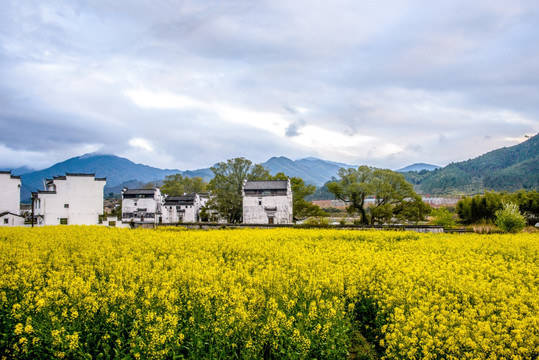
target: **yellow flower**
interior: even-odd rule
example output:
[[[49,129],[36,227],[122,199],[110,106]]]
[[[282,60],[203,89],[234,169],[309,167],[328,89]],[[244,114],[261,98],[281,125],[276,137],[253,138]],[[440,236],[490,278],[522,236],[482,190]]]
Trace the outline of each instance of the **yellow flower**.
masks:
[[[19,324],[16,324],[14,331],[15,334],[18,335],[22,334],[23,332],[24,327],[22,323],[17,323]]]

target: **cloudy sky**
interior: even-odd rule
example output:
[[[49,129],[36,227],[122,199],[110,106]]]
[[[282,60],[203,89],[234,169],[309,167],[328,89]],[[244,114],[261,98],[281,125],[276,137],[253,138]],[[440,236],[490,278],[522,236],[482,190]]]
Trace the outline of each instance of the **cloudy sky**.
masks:
[[[206,167],[229,158],[242,156],[259,163],[273,156],[286,156],[293,159],[312,156],[329,160],[396,169],[419,161],[440,165],[472,158],[499,147],[514,145],[539,132],[539,2],[535,0],[420,1],[294,0],[191,0],[126,0],[104,1],[2,0],[0,15],[0,167],[28,166],[39,169],[88,152],[115,154],[147,165],[185,170]]]

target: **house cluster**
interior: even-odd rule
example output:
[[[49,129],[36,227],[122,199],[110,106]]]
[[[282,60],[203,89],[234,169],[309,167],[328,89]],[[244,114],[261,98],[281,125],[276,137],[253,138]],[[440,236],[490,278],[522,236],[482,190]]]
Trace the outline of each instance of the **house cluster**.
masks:
[[[32,192],[31,219],[32,225],[40,226],[47,225],[92,225],[103,224],[108,226],[129,227],[151,227],[161,224],[194,223],[202,220],[201,214],[211,197],[209,193],[197,194],[186,194],[179,196],[167,196],[162,194],[159,188],[149,189],[132,189],[124,188],[121,193],[122,214],[120,219],[113,217],[103,218],[105,178],[96,178],[94,174],[85,174],[67,173],[63,176],[58,176],[45,180],[43,190]],[[243,187],[243,222],[247,224],[289,224],[293,222],[291,185],[289,180],[278,180],[276,181],[245,181]],[[21,178],[5,171],[0,171],[0,226],[24,226],[25,220],[21,213],[20,195]]]
[[[166,196],[162,194],[158,188],[150,189],[130,189],[124,188],[122,191],[122,223],[131,225],[152,226],[158,224],[170,224],[192,222],[199,222],[201,219],[201,210],[207,203],[209,199],[209,194],[185,194],[181,196]]]

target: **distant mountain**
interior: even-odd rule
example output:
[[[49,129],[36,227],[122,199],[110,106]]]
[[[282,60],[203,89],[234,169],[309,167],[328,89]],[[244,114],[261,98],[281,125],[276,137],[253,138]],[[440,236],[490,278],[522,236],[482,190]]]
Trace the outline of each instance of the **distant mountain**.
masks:
[[[208,173],[209,169],[205,169],[193,171],[182,171],[175,169],[161,169],[135,163],[125,158],[112,155],[88,154],[81,156],[72,158],[54,165],[46,169],[24,174],[20,177],[22,181],[21,196],[22,201],[28,201],[32,191],[43,189],[43,181],[54,176],[64,175],[66,173],[94,173],[98,177],[107,177],[107,183],[105,193],[117,191],[111,189],[128,182],[131,184],[162,180],[166,176],[172,174],[181,173],[187,176],[200,176],[209,181]]]
[[[417,163],[413,164],[397,170],[395,171],[400,172],[416,171],[418,172],[424,170],[431,171],[441,167],[440,166],[423,163]]]
[[[268,169],[272,175],[282,172],[291,177],[301,177],[307,184],[311,184],[319,187],[328,181],[333,177],[337,177],[338,170],[343,167],[347,168],[356,166],[352,165],[348,165],[314,158],[308,158],[296,160],[295,161],[285,157],[273,157],[261,164],[261,165]]]
[[[512,191],[523,188],[539,190],[539,134],[518,145],[493,151],[471,160],[451,164],[443,168],[427,164],[415,164],[399,170],[420,194],[457,195],[479,193],[485,190]],[[201,177],[206,181],[212,180],[213,174],[210,168],[184,171],[176,169],[161,169],[141,164],[137,164],[125,158],[112,155],[86,154],[56,164],[46,169],[36,171],[26,168],[10,169],[14,175],[22,175],[21,200],[26,203],[30,198],[32,192],[43,188],[43,180],[68,173],[94,173],[98,177],[107,177],[106,193],[118,193],[123,186],[131,187],[152,181],[159,184],[167,175],[179,173],[189,177]],[[284,157],[273,157],[261,164],[269,170],[272,175],[282,172],[289,176],[302,178],[306,183],[321,187],[333,177],[338,177],[338,169],[357,166],[310,158],[294,160]]]
[[[482,193],[486,190],[503,191],[515,191],[520,189],[539,190],[539,134],[520,144],[495,150],[470,160],[450,164],[443,168],[436,169],[425,174],[418,174],[414,172],[404,173],[407,180],[412,183],[418,192],[426,194],[453,195],[461,195]]]
[[[99,177],[107,177],[107,183],[105,189],[105,194],[113,193],[118,194],[124,186],[129,187],[137,187],[148,182],[155,182],[159,185],[165,176],[178,173],[190,177],[201,177],[206,181],[212,180],[213,174],[210,168],[183,171],[176,169],[161,169],[141,164],[137,164],[125,158],[112,155],[88,154],[63,161],[43,170],[29,172],[12,170],[15,175],[21,174],[22,183],[21,198],[23,202],[29,201],[32,191],[44,189],[44,180],[67,173],[92,173]],[[350,167],[352,166],[313,158],[302,159],[293,161],[285,157],[273,157],[263,164],[273,175],[279,172],[283,172],[287,175],[292,177],[297,176],[302,178],[306,183],[321,186],[333,177],[337,176],[338,170],[342,167]]]

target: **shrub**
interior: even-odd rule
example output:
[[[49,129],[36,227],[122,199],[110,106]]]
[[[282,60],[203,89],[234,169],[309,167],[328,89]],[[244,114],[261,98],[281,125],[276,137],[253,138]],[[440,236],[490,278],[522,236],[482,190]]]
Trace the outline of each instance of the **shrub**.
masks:
[[[455,214],[451,213],[447,208],[443,207],[438,209],[433,209],[431,212],[432,220],[430,221],[430,225],[441,226],[445,228],[452,228],[456,227],[457,223],[456,224]]]
[[[306,219],[303,224],[306,227],[329,227],[330,225],[329,221],[327,218],[319,217],[311,217],[307,219]]]
[[[495,223],[498,227],[507,232],[514,233],[521,231],[526,225],[526,220],[524,216],[520,213],[518,205],[511,203],[503,203],[503,209],[496,211],[495,215],[496,219]]]

